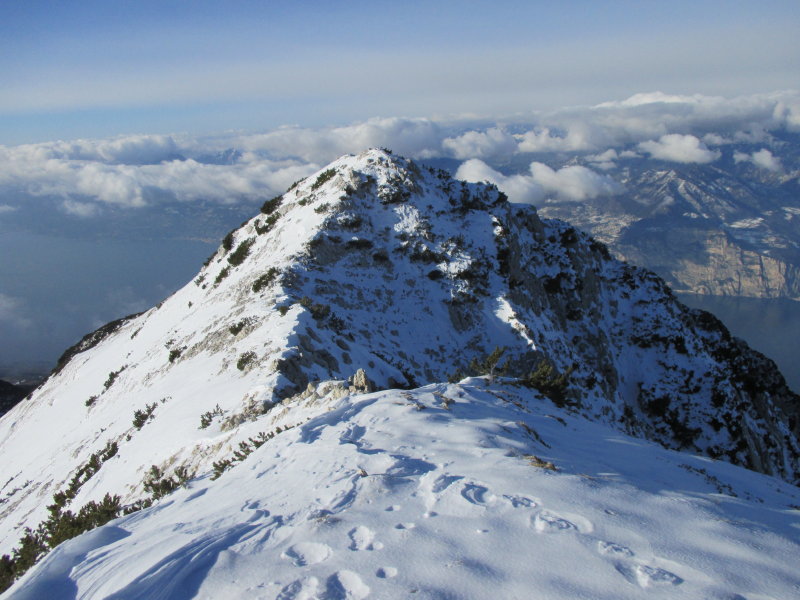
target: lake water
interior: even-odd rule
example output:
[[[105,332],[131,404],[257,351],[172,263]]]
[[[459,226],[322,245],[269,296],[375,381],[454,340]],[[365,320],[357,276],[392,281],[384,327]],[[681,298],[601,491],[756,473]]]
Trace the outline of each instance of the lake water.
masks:
[[[794,391],[800,392],[800,362],[797,357],[800,346],[800,302],[783,299],[761,299],[679,294],[678,298],[688,306],[705,310],[714,314],[723,322],[732,334],[743,339],[752,347],[774,360]]]

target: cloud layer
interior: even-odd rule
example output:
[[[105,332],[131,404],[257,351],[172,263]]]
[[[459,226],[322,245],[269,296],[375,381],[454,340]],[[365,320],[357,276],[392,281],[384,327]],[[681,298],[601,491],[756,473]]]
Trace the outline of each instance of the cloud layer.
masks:
[[[493,180],[517,200],[530,203],[549,197],[578,201],[619,193],[621,187],[609,176],[598,171],[608,171],[633,156],[683,163],[709,163],[720,159],[736,141],[762,145],[760,151],[737,152],[733,159],[777,172],[783,167],[768,148],[777,131],[800,132],[800,92],[785,92],[733,98],[670,95],[656,92],[636,95],[622,101],[497,121],[470,119],[447,121],[419,118],[377,118],[346,126],[314,128],[286,127],[258,134],[234,133],[210,137],[139,135],[100,140],[58,141],[17,146],[0,146],[0,210],[8,214],[15,206],[11,198],[55,197],[64,212],[84,217],[95,215],[105,206],[134,208],[165,201],[187,202],[198,199],[228,203],[280,193],[291,184],[344,153],[355,153],[369,147],[388,147],[401,154],[426,159],[441,157],[466,161],[458,172],[464,178]],[[560,153],[581,153],[590,168],[575,165],[554,169],[544,163]],[[520,155],[530,155],[529,171],[507,177],[495,169]]]
[[[599,174],[583,166],[569,166],[556,170],[540,162],[532,162],[529,168],[530,174],[520,174],[507,176],[493,169],[480,159],[470,159],[461,165],[456,174],[457,178],[472,182],[488,181],[495,184],[508,195],[511,201],[522,203],[537,203],[547,199],[556,199],[564,201],[583,201],[600,196],[607,196],[619,194],[624,190],[623,186],[608,176]]]

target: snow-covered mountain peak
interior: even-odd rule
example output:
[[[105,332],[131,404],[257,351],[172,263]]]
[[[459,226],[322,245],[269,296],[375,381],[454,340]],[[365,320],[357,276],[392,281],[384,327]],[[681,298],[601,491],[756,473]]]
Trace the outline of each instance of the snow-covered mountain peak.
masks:
[[[193,281],[151,310],[105,326],[65,353],[56,371],[34,395],[0,420],[0,449],[15,459],[0,466],[1,550],[13,548],[23,527],[46,521],[48,503],[71,511],[115,493],[126,506],[167,492],[188,478],[217,476],[244,463],[250,454],[356,393],[380,389],[409,389],[483,373],[518,387],[502,397],[523,412],[539,404],[558,414],[578,415],[629,435],[741,465],[796,483],[800,477],[800,405],[773,364],[735,338],[711,315],[680,306],[659,277],[611,259],[605,247],[565,223],[540,219],[532,206],[510,204],[493,185],[465,183],[380,149],[341,158],[264,204],[259,214],[228,235]],[[424,410],[416,393],[394,392]]]

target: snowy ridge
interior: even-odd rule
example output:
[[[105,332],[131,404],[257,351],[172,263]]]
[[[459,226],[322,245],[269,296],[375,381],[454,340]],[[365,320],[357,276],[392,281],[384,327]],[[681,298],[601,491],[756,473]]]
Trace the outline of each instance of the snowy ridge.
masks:
[[[519,411],[538,403],[561,419],[582,417],[606,426],[604,435],[631,435],[741,465],[797,483],[800,405],[773,364],[735,339],[710,315],[682,307],[657,276],[610,259],[604,247],[563,222],[540,220],[532,207],[512,205],[492,186],[459,182],[384,151],[372,150],[342,158],[265,204],[261,213],[230,234],[194,280],[155,308],[100,329],[68,352],[56,372],[27,400],[0,419],[0,451],[15,458],[0,465],[0,552],[10,552],[24,529],[44,521],[55,494],[70,491],[64,507],[75,510],[110,493],[130,504],[149,497],[154,471],[168,477],[183,475],[213,490],[258,457],[264,469],[281,469],[267,449],[294,438],[349,393],[370,390],[359,368],[379,390],[441,383],[502,346],[507,376],[523,379],[544,365],[567,384],[554,390],[540,384],[507,390]],[[170,506],[174,496],[128,518],[130,523],[148,522]],[[430,403],[415,392],[384,393],[385,402]],[[312,447],[334,462],[344,460],[341,445]],[[319,470],[318,490],[333,485],[332,470]],[[708,462],[736,479],[757,476]],[[769,506],[785,510],[792,502],[782,500]],[[620,567],[635,580],[638,567]],[[293,504],[292,494],[273,501]],[[207,477],[224,472],[216,484]],[[409,443],[400,435],[398,448]]]
[[[263,445],[216,482],[203,477],[148,510],[123,518],[60,546],[3,597],[8,599],[59,598],[169,599],[216,598],[342,599],[347,598],[597,598],[791,598],[800,590],[795,561],[800,552],[798,488],[728,464],[667,450],[571,415],[519,388],[475,379],[456,385],[438,384],[411,391],[387,391],[336,399],[335,395],[292,403],[289,415],[304,422]]]

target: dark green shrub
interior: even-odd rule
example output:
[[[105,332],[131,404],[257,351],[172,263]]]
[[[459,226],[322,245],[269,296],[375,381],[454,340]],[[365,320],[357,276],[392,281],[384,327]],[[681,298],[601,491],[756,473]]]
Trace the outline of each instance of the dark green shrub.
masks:
[[[232,230],[225,235],[222,242],[222,246],[226,252],[230,251],[233,245],[234,237],[235,230]],[[211,258],[213,258],[213,254],[212,256]]]
[[[237,362],[237,368],[242,371],[252,362],[256,359],[256,353],[252,351],[248,351],[240,356]]]
[[[481,361],[475,358],[471,361],[469,367],[473,374],[478,376],[487,375],[490,377],[497,375],[503,375],[507,370],[508,364],[501,367],[498,366],[500,360],[505,352],[505,348],[498,347]]]
[[[127,368],[127,365],[123,365],[119,370],[110,372],[107,379],[104,383],[104,389],[107,390],[111,387],[116,380],[119,375]]]
[[[168,359],[170,363],[172,363],[180,357],[182,353],[182,349],[175,348],[177,349],[174,349],[170,350]]]
[[[271,267],[267,272],[258,277],[255,281],[252,286],[252,292],[257,293],[272,283],[279,274],[279,270],[275,267]]]
[[[320,214],[321,214],[327,211],[330,207],[329,203],[323,203],[314,208],[314,212]]]
[[[226,277],[227,277],[230,271],[230,267],[229,266],[225,266],[219,273],[215,279],[215,285],[217,285]]]
[[[212,481],[218,479],[225,471],[233,466],[233,459],[223,459],[213,463],[213,473],[211,477]]]
[[[311,186],[311,190],[313,191],[317,189],[336,175],[336,169],[327,169],[320,174],[317,178],[315,182]]]
[[[277,196],[264,202],[260,210],[260,212],[267,215],[271,215],[282,203],[282,196]]]
[[[277,222],[279,218],[279,214],[272,214],[265,219],[263,223],[255,222],[254,226],[256,230],[257,234],[261,235],[266,233],[270,231],[274,226]]]
[[[185,484],[189,479],[188,471],[185,466],[180,466],[176,468],[173,476],[167,477],[156,465],[152,465],[148,476],[143,483],[144,490],[151,494],[153,500],[156,500],[174,491]]]
[[[61,507],[55,504],[49,507],[50,516],[34,530],[26,528],[22,537],[11,554],[0,557],[0,594],[12,585],[15,580],[21,576],[35,564],[51,549],[63,542],[91,529],[98,527],[121,515],[122,509],[119,496],[107,494],[100,503],[92,501],[83,506],[77,514],[70,511],[61,512]]]
[[[205,412],[201,416],[199,429],[204,429],[210,426],[213,421],[214,417],[218,416],[222,416],[223,412],[218,403],[213,410]]]
[[[157,406],[156,403],[146,405],[145,410],[137,410],[134,412],[133,425],[139,431],[151,418]]]
[[[528,387],[534,388],[546,396],[558,406],[563,406],[566,401],[566,393],[569,377],[574,369],[572,366],[563,373],[559,373],[555,366],[544,358],[529,375],[522,379],[522,383]]]
[[[254,239],[247,239],[240,243],[237,247],[228,257],[229,264],[233,266],[237,266],[241,264],[249,254],[250,249],[254,243]]]
[[[93,395],[88,398],[84,403],[86,407],[90,407],[95,403],[98,398],[96,395]]]

